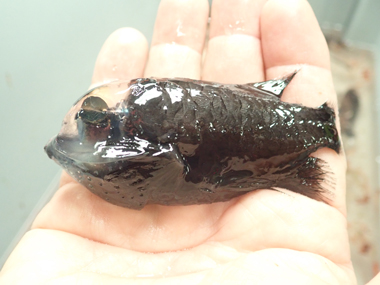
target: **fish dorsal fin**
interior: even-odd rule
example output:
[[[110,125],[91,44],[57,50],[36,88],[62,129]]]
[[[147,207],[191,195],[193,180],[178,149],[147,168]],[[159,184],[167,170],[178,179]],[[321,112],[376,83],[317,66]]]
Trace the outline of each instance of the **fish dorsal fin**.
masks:
[[[281,98],[283,91],[293,78],[299,70],[296,70],[296,71],[281,78],[261,82],[244,84],[242,85],[236,85],[239,89],[243,89],[249,91],[254,95],[258,97],[262,97],[264,98],[268,96],[268,97],[272,98],[276,97],[279,99]]]

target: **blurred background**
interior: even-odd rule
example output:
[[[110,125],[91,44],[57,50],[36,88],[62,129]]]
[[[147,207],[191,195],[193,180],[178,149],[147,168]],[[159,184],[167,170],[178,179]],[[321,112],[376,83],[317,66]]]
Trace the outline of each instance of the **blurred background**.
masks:
[[[19,0],[8,1],[0,0],[0,96],[1,100],[0,125],[1,146],[0,153],[0,267],[8,251],[13,248],[12,240],[17,240],[17,233],[25,231],[29,221],[48,198],[55,186],[59,167],[45,156],[43,147],[50,137],[54,136],[60,128],[62,118],[73,103],[89,86],[96,57],[105,39],[117,28],[127,26],[138,28],[150,41],[159,0],[115,0],[111,1],[83,0],[50,1],[46,0],[23,1]],[[348,192],[349,226],[355,269],[358,275],[359,284],[363,284],[379,270],[379,227],[378,166],[379,162],[378,116],[380,92],[375,90],[375,83],[380,81],[380,60],[380,20],[378,16],[380,9],[380,0],[309,0],[329,43],[335,85],[340,101],[340,108],[345,146],[348,156]]]

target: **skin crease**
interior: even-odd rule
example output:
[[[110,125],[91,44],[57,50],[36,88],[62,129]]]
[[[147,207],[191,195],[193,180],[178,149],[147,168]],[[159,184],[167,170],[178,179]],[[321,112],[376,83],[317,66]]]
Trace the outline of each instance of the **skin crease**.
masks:
[[[356,284],[349,251],[345,204],[345,158],[328,149],[322,149],[313,154],[326,161],[336,178],[333,201],[328,205],[288,191],[259,190],[227,202],[192,206],[148,206],[139,211],[114,206],[97,197],[63,173],[59,190],[38,216],[10,257],[0,273],[0,284],[150,284],[284,284],[284,280],[289,284]],[[101,51],[95,65],[92,85],[115,79],[127,80],[138,77],[184,77],[230,83],[255,82],[280,76],[296,69],[301,64],[301,71],[284,92],[283,100],[315,107],[326,101],[336,106],[336,97],[331,78],[328,49],[311,8],[306,0],[213,0],[210,39],[203,64],[201,56],[208,15],[208,0],[163,0],[158,12],[152,45],[149,52],[146,39],[137,31],[131,28],[119,29],[108,38]]]

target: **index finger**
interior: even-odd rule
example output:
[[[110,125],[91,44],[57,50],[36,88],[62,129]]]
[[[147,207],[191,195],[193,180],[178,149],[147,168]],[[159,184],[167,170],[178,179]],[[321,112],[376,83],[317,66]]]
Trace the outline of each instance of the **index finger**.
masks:
[[[195,79],[199,79],[200,75],[201,61],[201,56],[205,35],[208,11],[208,2],[205,0],[184,0],[180,1],[172,0],[162,0],[159,7],[155,24],[151,49],[150,47],[149,57],[145,71],[145,77],[155,76],[156,77],[185,77]]]
[[[264,79],[260,37],[259,21],[261,11],[264,1],[262,0],[253,1],[239,0],[214,0],[212,6],[209,40],[203,68],[202,77],[203,80],[220,82],[225,83],[242,83],[262,81]]]
[[[121,28],[112,33],[107,39],[103,45],[96,61],[93,74],[92,83],[93,85],[112,80],[129,80],[138,77],[142,77],[148,54],[148,43],[142,33],[135,29],[131,28]]]

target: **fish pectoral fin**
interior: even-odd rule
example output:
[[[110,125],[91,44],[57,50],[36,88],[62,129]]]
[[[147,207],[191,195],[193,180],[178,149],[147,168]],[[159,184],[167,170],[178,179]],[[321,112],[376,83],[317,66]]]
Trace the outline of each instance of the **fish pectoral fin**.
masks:
[[[284,89],[285,89],[294,77],[299,70],[299,68],[292,73],[285,76],[281,78],[261,82],[236,85],[234,86],[238,88],[242,89],[251,93],[256,97],[277,99],[280,100]]]

